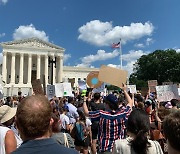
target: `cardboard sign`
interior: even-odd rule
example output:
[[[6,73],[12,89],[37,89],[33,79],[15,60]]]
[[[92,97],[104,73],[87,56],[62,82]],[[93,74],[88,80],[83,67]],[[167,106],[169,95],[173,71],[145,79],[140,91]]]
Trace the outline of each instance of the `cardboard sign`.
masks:
[[[98,79],[103,82],[107,83],[120,87],[122,87],[122,83],[126,83],[128,72],[123,70],[107,66],[103,65],[102,65],[99,72]]]
[[[179,99],[179,97],[177,85],[163,85],[161,86],[156,86],[157,96],[157,100],[161,102],[162,101],[170,101],[172,99]]]
[[[149,88],[147,87],[142,87],[141,90],[141,94],[142,96],[146,96],[148,94]]]
[[[41,84],[40,79],[35,79],[37,80],[32,81],[32,85],[33,91],[35,95],[39,94],[44,95],[43,89]]]
[[[49,100],[53,98],[55,95],[55,86],[53,85],[47,85],[47,90],[46,91],[47,93],[46,94]]]
[[[102,84],[102,83],[98,78],[99,72],[97,71],[93,71],[89,73],[86,80],[87,84],[90,88],[97,88],[101,86]]]
[[[130,93],[135,94],[137,93],[136,89],[136,85],[127,85],[128,90],[129,88]]]
[[[156,87],[158,84],[157,80],[149,80],[148,82],[148,86],[150,90],[150,92],[156,92]]]
[[[86,82],[82,80],[79,80],[78,83],[80,91],[87,89]]]

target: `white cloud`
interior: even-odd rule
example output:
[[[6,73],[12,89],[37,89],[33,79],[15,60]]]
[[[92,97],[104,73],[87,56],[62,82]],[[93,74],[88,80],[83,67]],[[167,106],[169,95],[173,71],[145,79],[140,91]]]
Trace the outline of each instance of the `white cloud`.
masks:
[[[107,46],[113,43],[114,42],[118,42],[116,41],[120,39],[120,36],[123,44],[124,44],[128,41],[138,39],[144,36],[150,36],[152,33],[154,29],[154,28],[153,24],[149,22],[141,23],[131,23],[130,26],[117,26],[113,27],[112,22],[102,22],[98,20],[94,20],[89,22],[79,28],[80,35],[79,35],[78,39],[82,40],[91,44],[98,46]]]
[[[1,38],[5,36],[5,33],[1,33],[0,35],[0,39]]]
[[[176,52],[180,52],[180,47],[179,49],[176,49],[175,48]]]
[[[1,4],[5,4],[9,1],[7,0],[0,0],[0,4],[3,3]]]
[[[115,50],[112,52],[107,53],[107,52],[103,50],[99,50],[98,49],[97,54],[93,55],[89,55],[82,58],[81,59],[82,63],[77,65],[77,67],[88,67],[92,65],[90,64],[96,61],[101,61],[111,59],[118,56],[119,54],[120,53],[116,50]]]
[[[138,48],[144,48],[144,44],[140,43],[138,44],[133,45]]]
[[[64,54],[64,62],[66,62],[70,57],[71,59],[71,54]]]
[[[141,50],[136,50],[138,51],[134,50],[130,50],[128,54],[123,54],[122,59],[128,63],[124,66],[123,65],[123,69],[128,71],[129,75],[133,72],[133,63],[134,65],[137,60],[138,59],[143,55],[145,55],[149,53],[150,52],[145,52]]]
[[[155,41],[151,38],[147,38],[146,41],[146,45],[148,45],[148,46],[154,42]]]
[[[34,26],[35,25],[32,24],[28,25],[25,26],[23,25],[20,26],[16,29],[15,30],[13,34],[13,39],[18,40],[26,38],[29,38],[36,37],[45,41],[49,41],[48,37],[44,31],[37,30]]]

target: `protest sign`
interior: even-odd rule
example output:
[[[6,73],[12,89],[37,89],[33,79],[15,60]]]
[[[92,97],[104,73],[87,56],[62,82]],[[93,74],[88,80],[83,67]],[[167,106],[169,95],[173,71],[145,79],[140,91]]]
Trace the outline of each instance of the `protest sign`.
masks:
[[[63,97],[64,95],[64,88],[62,83],[56,83],[55,86],[55,93],[56,97]]]
[[[150,90],[150,92],[156,92],[156,87],[158,84],[157,80],[149,80],[148,82],[148,86]]]
[[[93,71],[89,73],[86,80],[87,84],[90,88],[97,88],[101,86],[102,82],[101,81],[100,82],[98,78],[99,72],[97,71]]]
[[[32,85],[33,91],[35,95],[39,94],[44,95],[43,89],[41,84],[40,79],[37,79],[32,81]]]
[[[72,92],[71,83],[62,83],[64,88],[64,96],[72,96]]]
[[[56,83],[55,86],[55,93],[56,97],[71,96],[72,96],[72,92],[71,83]]]
[[[55,86],[53,85],[47,85],[47,91],[46,89],[47,94],[46,94],[49,100],[53,98],[55,95]]]
[[[79,80],[78,83],[80,91],[87,89],[86,82],[82,80]]]
[[[129,88],[130,93],[135,94],[137,93],[136,89],[136,85],[127,85],[128,90]]]
[[[163,85],[161,86],[156,86],[157,98],[157,100],[161,102],[162,101],[170,101],[172,99],[179,99],[178,90],[177,85]]]
[[[141,94],[142,96],[146,96],[148,94],[149,88],[147,87],[142,87],[141,90]]]
[[[126,83],[128,73],[126,73],[128,72],[120,69],[119,69],[108,66],[102,65],[99,71],[98,79],[102,82],[108,83],[119,87],[122,87],[122,83]]]

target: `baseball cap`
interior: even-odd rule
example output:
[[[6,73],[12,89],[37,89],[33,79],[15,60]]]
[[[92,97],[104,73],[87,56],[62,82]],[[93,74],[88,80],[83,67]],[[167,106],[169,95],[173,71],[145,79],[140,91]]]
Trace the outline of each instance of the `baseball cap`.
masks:
[[[105,99],[111,103],[118,103],[118,100],[116,96],[112,94],[109,94]]]

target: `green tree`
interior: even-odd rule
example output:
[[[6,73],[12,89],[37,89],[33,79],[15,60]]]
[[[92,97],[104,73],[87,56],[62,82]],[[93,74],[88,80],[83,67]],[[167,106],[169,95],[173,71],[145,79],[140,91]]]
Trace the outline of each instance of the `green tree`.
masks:
[[[134,84],[142,82],[143,86],[139,85],[137,86],[143,87],[146,82],[146,86],[147,85],[147,81],[150,80],[157,80],[159,84],[162,84],[162,82],[170,82],[168,81],[175,82],[180,82],[180,77],[179,79],[180,73],[180,53],[178,53],[174,50],[173,49],[169,49],[167,50],[157,50],[150,54],[141,56],[134,65],[134,73],[131,74],[129,79],[130,83]]]

